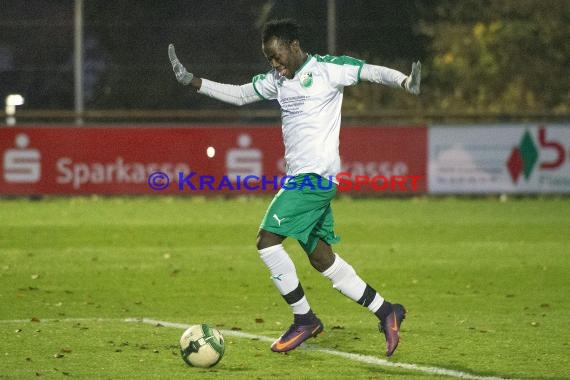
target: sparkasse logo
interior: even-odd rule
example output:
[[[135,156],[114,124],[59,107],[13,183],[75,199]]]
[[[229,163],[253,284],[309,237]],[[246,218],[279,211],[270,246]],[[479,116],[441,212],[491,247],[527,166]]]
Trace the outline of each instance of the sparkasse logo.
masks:
[[[16,184],[27,184],[39,182],[41,177],[41,154],[39,150],[30,147],[30,138],[25,133],[21,133],[15,136],[15,148],[10,148],[4,151],[3,158],[3,175],[5,183]]]

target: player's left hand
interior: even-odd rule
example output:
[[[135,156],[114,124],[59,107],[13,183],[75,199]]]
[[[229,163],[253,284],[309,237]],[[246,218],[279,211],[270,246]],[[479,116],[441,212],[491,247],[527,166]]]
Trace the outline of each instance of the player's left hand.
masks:
[[[412,63],[412,70],[410,75],[406,78],[404,86],[407,91],[415,95],[420,95],[421,69],[421,65],[420,61]]]
[[[168,48],[168,52],[169,58],[173,68],[176,78],[181,84],[186,85],[190,84],[194,76],[192,73],[188,72],[184,66],[180,62],[175,53],[174,45],[170,44]]]

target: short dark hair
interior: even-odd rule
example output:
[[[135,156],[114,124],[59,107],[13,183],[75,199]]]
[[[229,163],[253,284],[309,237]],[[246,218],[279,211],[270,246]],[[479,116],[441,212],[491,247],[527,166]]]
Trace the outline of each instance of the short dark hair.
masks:
[[[295,20],[291,19],[281,19],[277,20],[271,20],[264,24],[262,31],[262,42],[264,43],[268,42],[271,38],[275,37],[283,41],[290,42],[294,40],[300,40],[300,26]]]

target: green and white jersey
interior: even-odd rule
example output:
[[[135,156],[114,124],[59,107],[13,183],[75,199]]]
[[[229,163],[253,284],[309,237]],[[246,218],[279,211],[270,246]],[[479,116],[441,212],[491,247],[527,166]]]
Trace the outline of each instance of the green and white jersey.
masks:
[[[282,76],[275,70],[255,76],[252,81],[256,94],[265,99],[278,100],[282,110],[282,129],[288,175],[295,175],[305,173],[315,173],[324,177],[335,176],[340,172],[339,139],[343,93],[344,87],[356,84],[360,81],[360,76],[364,61],[346,56],[328,56],[310,55],[291,80]]]

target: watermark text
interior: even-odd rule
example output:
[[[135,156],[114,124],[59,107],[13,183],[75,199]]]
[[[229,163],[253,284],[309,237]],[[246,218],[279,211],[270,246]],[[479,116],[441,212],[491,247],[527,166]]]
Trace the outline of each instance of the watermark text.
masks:
[[[198,174],[197,172],[179,172],[174,180],[178,191],[243,191],[272,190],[276,191],[281,189],[288,190],[329,190],[336,186],[338,190],[358,190],[367,185],[378,191],[418,191],[418,182],[422,179],[423,175],[377,175],[373,176],[361,175],[354,175],[348,172],[341,172],[336,175],[327,177],[308,175],[293,176],[289,175],[280,176],[252,175],[241,176],[239,175],[230,177],[226,175],[219,177],[211,175]],[[153,172],[148,177],[148,184],[151,189],[159,191],[164,190],[169,187],[171,181],[169,175],[164,172]]]

